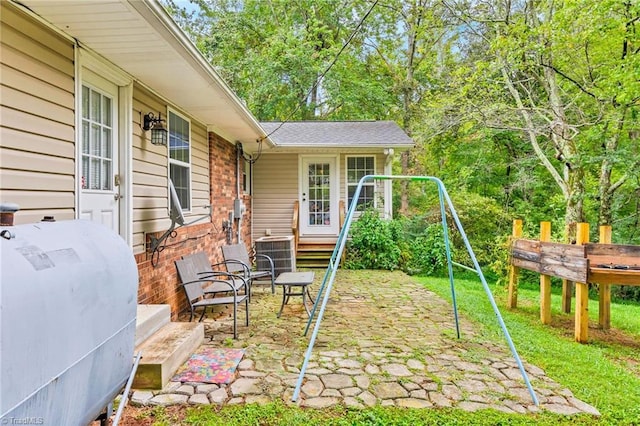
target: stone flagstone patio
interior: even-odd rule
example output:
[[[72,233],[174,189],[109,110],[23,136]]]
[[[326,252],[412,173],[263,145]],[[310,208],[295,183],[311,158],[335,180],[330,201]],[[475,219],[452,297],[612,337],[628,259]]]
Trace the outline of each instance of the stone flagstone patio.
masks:
[[[451,305],[401,272],[339,270],[297,404],[305,407],[323,408],[339,403],[349,407],[369,407],[377,404],[419,408],[454,407],[470,411],[491,408],[506,412],[533,413],[543,409],[562,414],[588,413],[600,415],[595,408],[575,398],[571,391],[547,377],[544,371],[523,361],[540,403],[539,408],[534,405],[515,362],[505,342],[501,344],[489,342],[479,334],[480,328],[461,315],[460,322],[462,338],[457,340]],[[299,297],[292,297],[280,318],[275,318],[282,300],[281,288],[272,296],[269,287],[255,286],[250,308],[250,327],[239,326],[239,340],[232,340],[231,320],[225,312],[217,319],[205,319],[205,346],[246,348],[246,354],[239,366],[236,379],[228,385],[193,383],[171,383],[160,392],[134,391],[131,403],[141,405],[204,404],[238,404],[263,403],[278,399],[290,404],[309,339],[301,335],[308,320]],[[312,295],[319,287],[325,270],[317,270]]]

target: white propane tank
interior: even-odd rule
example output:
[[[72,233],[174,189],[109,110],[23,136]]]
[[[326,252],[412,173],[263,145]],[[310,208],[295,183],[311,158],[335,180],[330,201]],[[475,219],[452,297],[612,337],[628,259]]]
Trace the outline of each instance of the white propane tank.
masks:
[[[131,248],[113,231],[97,223],[81,220],[0,226],[1,279],[0,284],[0,424],[12,424],[85,425],[95,419],[122,389],[132,369],[136,318],[138,272]]]

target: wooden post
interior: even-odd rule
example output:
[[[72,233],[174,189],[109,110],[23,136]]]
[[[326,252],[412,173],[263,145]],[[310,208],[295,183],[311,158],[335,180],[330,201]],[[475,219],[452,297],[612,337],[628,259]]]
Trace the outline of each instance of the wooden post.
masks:
[[[508,308],[513,309],[517,307],[517,292],[519,272],[519,268],[514,266],[510,263],[509,268],[508,301],[507,299]],[[522,220],[518,219],[514,219],[513,224],[512,233],[513,239],[517,239],[522,237]]]
[[[543,324],[551,324],[551,276],[540,274],[540,319]],[[551,242],[551,222],[543,221],[540,225],[540,242]]]
[[[586,343],[588,339],[588,287],[587,283],[580,283],[576,282],[576,297],[575,320],[575,340],[580,343]],[[576,244],[581,245],[589,242],[589,223],[577,223]]]
[[[563,313],[571,313],[571,302],[573,290],[573,282],[564,278],[562,281],[562,304],[561,308]]]
[[[599,326],[603,329],[610,329],[610,315],[611,293],[611,286],[608,284],[599,284]],[[599,227],[599,244],[611,244],[612,238],[612,227],[609,225],[604,225]]]

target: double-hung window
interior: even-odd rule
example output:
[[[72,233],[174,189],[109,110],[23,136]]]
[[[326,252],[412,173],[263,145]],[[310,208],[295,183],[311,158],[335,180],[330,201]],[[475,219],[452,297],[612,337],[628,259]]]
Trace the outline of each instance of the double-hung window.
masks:
[[[351,206],[354,195],[359,182],[362,177],[368,175],[373,175],[375,172],[375,156],[350,156],[346,158],[347,166],[347,184],[348,206]],[[364,183],[359,197],[357,201],[356,211],[361,211],[367,208],[371,208],[375,207],[375,185],[374,181],[369,181]]]
[[[188,212],[191,208],[191,177],[190,126],[190,122],[184,118],[171,111],[168,113],[169,152],[169,161],[170,177],[175,187],[177,195],[183,210]]]

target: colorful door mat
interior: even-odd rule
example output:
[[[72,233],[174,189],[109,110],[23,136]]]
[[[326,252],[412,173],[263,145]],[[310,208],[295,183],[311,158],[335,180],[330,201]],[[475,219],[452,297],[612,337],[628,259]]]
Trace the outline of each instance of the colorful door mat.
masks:
[[[178,370],[176,375],[170,380],[176,382],[194,382],[224,384],[230,382],[234,379],[236,369],[244,354],[245,350],[241,349],[213,348],[203,347],[193,354],[187,362]]]

